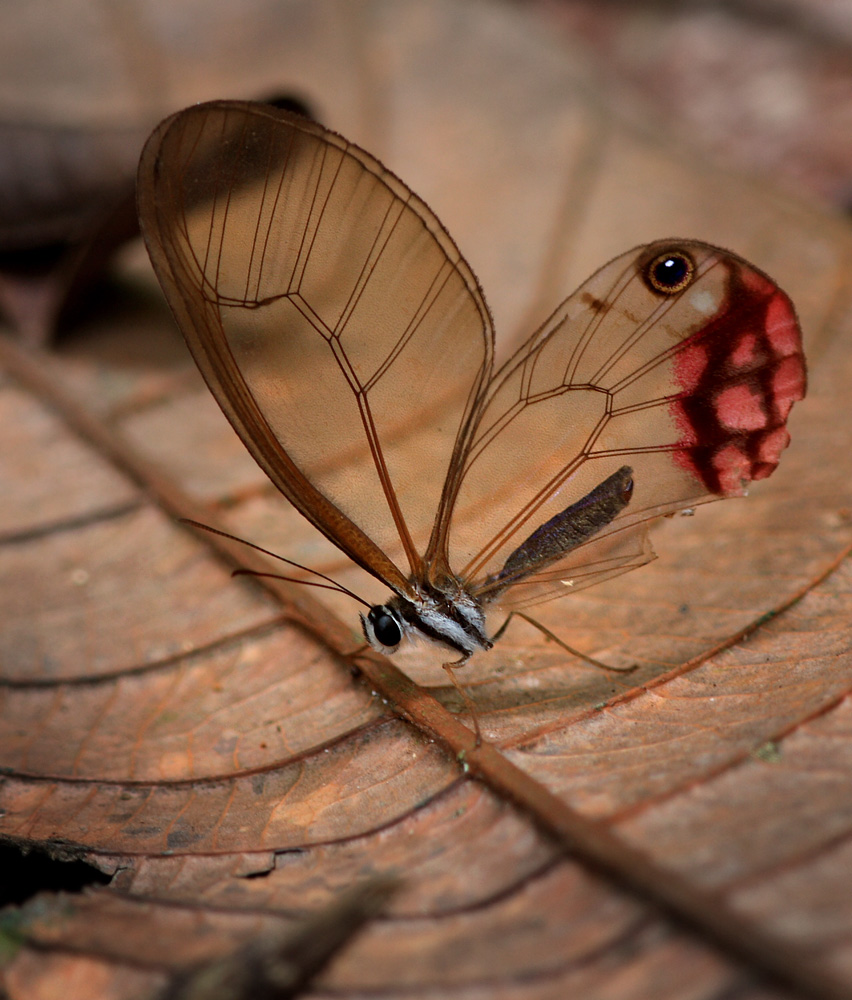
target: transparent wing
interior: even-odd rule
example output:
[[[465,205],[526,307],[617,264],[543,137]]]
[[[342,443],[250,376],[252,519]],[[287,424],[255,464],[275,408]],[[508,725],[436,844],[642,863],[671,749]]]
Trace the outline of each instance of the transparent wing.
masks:
[[[450,561],[481,599],[509,606],[529,605],[614,575],[651,558],[642,529],[648,519],[721,497],[743,494],[749,481],[770,475],[789,439],[784,423],[794,401],[804,396],[805,369],[798,323],[790,300],[764,275],[733,254],[695,241],[658,242],[618,257],[581,286],[496,374],[467,454],[459,458],[458,487],[448,541]]]
[[[404,590],[409,573],[422,574],[421,556],[430,534],[453,452],[462,454],[491,371],[493,338],[489,316],[475,278],[437,218],[405,185],[368,154],[313,122],[263,105],[217,102],[188,109],[163,122],[146,144],[139,170],[139,208],[142,227],[156,271],[193,355],[223,411],[275,486],[320,530],[357,563],[398,590]]]
[[[654,559],[655,555],[649,536],[648,521],[630,528],[592,538],[566,558],[559,561],[548,569],[522,576],[506,586],[500,586],[490,583],[481,587],[477,593],[485,605],[493,604],[501,610],[523,609],[577,592],[646,564]]]

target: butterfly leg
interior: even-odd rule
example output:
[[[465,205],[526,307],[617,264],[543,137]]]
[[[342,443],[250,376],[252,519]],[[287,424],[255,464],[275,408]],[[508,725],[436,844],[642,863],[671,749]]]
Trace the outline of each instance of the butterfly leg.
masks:
[[[482,738],[477,709],[471,697],[458,680],[454,669],[465,665],[469,658],[465,655],[462,659],[442,664],[443,668],[447,673],[452,683],[461,696],[467,708],[470,713],[474,724],[475,738],[475,746],[478,747],[482,744]]]
[[[574,648],[569,645],[538,621],[519,611],[512,611],[492,638],[494,642],[498,641],[504,633],[513,617],[518,617],[529,623],[549,639],[565,650],[593,667],[609,672],[622,673],[631,673],[637,669],[637,664],[626,667],[615,667],[604,663]]]

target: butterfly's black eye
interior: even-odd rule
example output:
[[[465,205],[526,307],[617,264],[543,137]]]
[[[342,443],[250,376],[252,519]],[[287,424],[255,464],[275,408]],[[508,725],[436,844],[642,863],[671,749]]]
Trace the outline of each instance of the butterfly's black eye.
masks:
[[[675,250],[662,253],[651,260],[645,267],[643,277],[650,289],[660,294],[667,295],[673,295],[682,291],[691,283],[695,275],[695,265],[692,259],[682,250]]]
[[[397,621],[385,606],[381,605],[373,608],[369,611],[368,616],[373,635],[379,644],[386,647],[395,647],[402,641],[402,631]]]

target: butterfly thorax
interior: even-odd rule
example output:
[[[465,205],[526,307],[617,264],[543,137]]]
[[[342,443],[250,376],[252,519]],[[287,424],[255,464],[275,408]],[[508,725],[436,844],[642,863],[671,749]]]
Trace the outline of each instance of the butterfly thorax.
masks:
[[[420,583],[413,585],[410,595],[396,594],[385,603],[371,608],[367,615],[360,615],[365,638],[375,650],[386,653],[395,651],[403,638],[424,638],[448,647],[466,659],[476,652],[492,648],[493,644],[485,629],[485,616],[481,603],[456,580],[448,580],[444,586]]]

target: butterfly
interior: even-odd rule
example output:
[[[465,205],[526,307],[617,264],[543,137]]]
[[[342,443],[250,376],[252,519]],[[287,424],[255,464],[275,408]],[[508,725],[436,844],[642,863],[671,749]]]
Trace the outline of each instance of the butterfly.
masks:
[[[166,118],[150,137],[141,156],[138,180],[139,219],[155,271],[201,373],[238,435],[279,492],[347,557],[386,587],[390,597],[368,606],[361,618],[365,639],[376,650],[392,654],[405,639],[427,638],[450,652],[449,677],[475,653],[489,649],[501,632],[491,622],[615,576],[650,560],[649,521],[717,498],[744,495],[749,482],[770,476],[790,439],[785,424],[792,405],[805,394],[806,371],[797,316],[789,298],[766,275],[733,253],[694,240],[666,239],[623,253],[596,272],[498,367],[492,321],[477,279],[444,227],[427,205],[369,153],[311,120],[266,105],[213,101]]]

